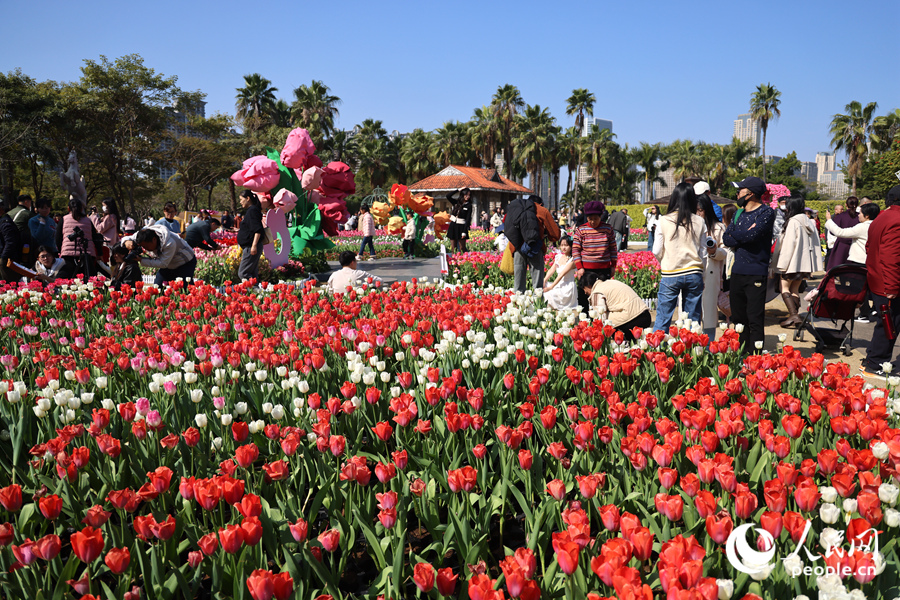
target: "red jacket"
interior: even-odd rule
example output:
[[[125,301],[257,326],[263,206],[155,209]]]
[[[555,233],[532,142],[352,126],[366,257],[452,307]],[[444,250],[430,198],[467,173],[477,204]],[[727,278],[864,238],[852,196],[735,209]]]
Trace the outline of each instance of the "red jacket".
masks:
[[[900,206],[894,205],[881,212],[869,227],[866,249],[867,256],[866,263],[868,284],[872,293],[880,296],[895,295],[900,295]]]

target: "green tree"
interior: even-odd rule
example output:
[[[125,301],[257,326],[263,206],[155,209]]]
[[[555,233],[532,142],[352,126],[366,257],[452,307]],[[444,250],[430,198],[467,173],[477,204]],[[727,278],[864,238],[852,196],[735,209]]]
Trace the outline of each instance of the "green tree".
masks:
[[[765,165],[767,131],[770,120],[776,119],[781,116],[780,105],[781,92],[774,87],[771,83],[758,85],[756,91],[751,95],[750,108],[751,117],[757,121],[762,131],[763,176],[763,180],[766,180],[766,163]]]
[[[875,118],[873,122],[873,128],[878,138],[878,142],[871,145],[874,152],[884,152],[890,149],[900,130],[900,107],[892,112]]]
[[[647,196],[644,200],[645,203],[650,203],[654,200],[653,191],[654,183],[658,183],[663,187],[668,186],[660,174],[669,168],[669,162],[663,159],[662,152],[662,148],[660,143],[652,144],[641,142],[640,146],[633,151],[633,161],[643,170],[643,178],[645,186],[645,192]]]
[[[567,100],[566,115],[576,115],[575,122],[575,126],[579,133],[583,130],[585,113],[589,116],[593,116],[593,108],[596,101],[595,95],[588,90],[583,88],[573,89],[572,95]]]
[[[543,165],[551,159],[548,153],[550,141],[554,131],[554,119],[546,108],[542,108],[538,105],[528,105],[523,113],[516,118],[515,125],[515,149],[521,163],[528,173],[532,189],[536,195],[543,187]]]
[[[356,149],[356,139],[350,132],[343,130],[336,130],[332,135],[323,142],[323,154],[319,155],[323,159],[330,155],[334,161],[338,161],[353,166]]]
[[[280,128],[290,128],[292,124],[291,107],[282,99],[278,99],[273,104],[269,112],[269,117],[273,125]]]
[[[236,89],[237,93],[235,105],[238,119],[242,121],[245,129],[254,130],[261,128],[267,123],[276,101],[275,93],[279,89],[272,86],[272,82],[258,73],[244,75],[244,86]]]
[[[432,145],[429,153],[430,159],[440,167],[445,167],[454,164],[460,164],[465,162],[466,130],[462,123],[454,121],[444,123],[442,127],[438,128],[431,137]]]
[[[507,177],[514,178],[513,129],[514,119],[519,109],[526,106],[520,92],[516,86],[508,84],[499,87],[492,99],[492,107],[498,127],[498,143],[503,147],[504,163]]]
[[[664,153],[673,171],[674,178],[683,182],[685,178],[696,174],[696,163],[697,157],[695,144],[690,140],[677,140],[666,148]]]
[[[798,159],[796,152],[792,152],[776,163],[769,166],[769,183],[785,185],[793,193],[801,193],[806,187],[806,183],[799,176],[802,165]]]
[[[580,131],[575,127],[570,127],[565,130],[559,138],[558,143],[561,153],[564,157],[564,162],[567,166],[568,174],[566,191],[563,198],[567,198],[572,193],[571,200],[573,205],[577,205],[578,195],[578,189],[572,190],[573,175],[577,172],[578,166],[582,160],[584,152],[585,143]]]
[[[154,163],[159,161],[161,144],[171,117],[165,108],[181,103],[192,104],[201,100],[203,96],[200,92],[189,94],[181,91],[176,85],[177,77],[166,77],[145,66],[142,58],[137,54],[121,57],[112,62],[102,55],[99,61],[86,60],[77,86],[82,96],[78,111],[98,137],[99,154],[96,158],[105,172],[110,192],[120,205],[127,199],[130,213],[135,213],[136,196],[150,196],[154,180],[145,176],[155,170]]]
[[[307,129],[313,141],[318,147],[324,142],[325,138],[333,134],[335,125],[335,120],[339,115],[338,107],[342,102],[338,96],[332,95],[329,87],[319,80],[313,80],[309,86],[303,84],[294,90],[295,99],[291,108],[294,121],[296,125]]]
[[[616,135],[606,128],[601,129],[597,124],[591,126],[586,142],[586,161],[594,181],[594,194],[595,200],[599,200],[601,196],[601,187],[613,176],[618,146],[613,139]]]
[[[877,190],[871,197],[876,198],[885,198],[887,191],[896,185],[900,184],[896,175],[900,168],[900,136],[896,136],[890,149],[874,157],[870,162],[873,172],[871,187]]]
[[[475,109],[473,116],[469,123],[469,131],[470,143],[477,153],[483,166],[493,168],[498,148],[499,131],[498,124],[491,107],[484,106]]]
[[[835,114],[831,122],[830,131],[832,138],[831,144],[835,151],[845,150],[848,159],[847,172],[852,180],[851,195],[857,195],[857,178],[860,173],[868,155],[868,143],[878,144],[882,141],[875,129],[873,118],[878,103],[872,102],[863,107],[858,101],[853,101],[845,106],[846,114]]]
[[[420,128],[416,128],[401,142],[401,162],[408,177],[414,181],[421,180],[437,171],[438,167],[435,162],[431,160],[430,153],[433,143],[433,134],[425,131]]]

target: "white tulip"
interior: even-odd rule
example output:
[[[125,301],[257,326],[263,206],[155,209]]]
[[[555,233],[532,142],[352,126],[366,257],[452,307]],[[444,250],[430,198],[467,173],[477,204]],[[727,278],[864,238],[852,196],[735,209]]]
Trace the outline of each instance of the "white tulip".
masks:
[[[113,411],[117,408],[115,404],[112,400],[108,398],[104,398],[101,403],[102,407],[107,410],[112,411]]]
[[[190,391],[190,398],[193,403],[197,403],[201,402],[203,393],[201,389],[195,389]]]
[[[248,362],[245,366],[246,371],[249,373],[255,372],[257,368],[255,363],[253,362]]]
[[[828,486],[823,486],[818,489],[822,496],[822,501],[828,503],[834,503],[838,497],[837,491],[834,487]]]
[[[287,376],[288,371],[287,367],[286,367],[282,365],[276,368],[276,373],[278,376],[283,378]]]
[[[80,397],[82,403],[87,404],[89,404],[93,402],[94,398],[94,393],[90,392],[83,392]]]
[[[213,386],[210,390],[210,394],[214,397],[219,396],[221,396],[221,390],[219,386]]]
[[[81,406],[81,402],[80,398],[78,398],[72,397],[68,402],[68,407],[73,410],[78,410]]]
[[[50,411],[52,408],[52,404],[48,398],[40,398],[37,403],[37,406],[41,411],[46,412]]]
[[[192,361],[185,361],[182,365],[182,370],[186,373],[191,373],[195,372],[195,363]]]
[[[248,425],[248,427],[250,434],[254,434],[258,433],[261,429],[258,425],[259,421],[251,421]]]
[[[21,399],[21,395],[16,390],[11,390],[6,393],[7,401],[11,404],[17,404]]]
[[[233,421],[232,415],[228,414],[222,414],[220,418],[221,420],[221,424],[226,427],[230,426],[232,423],[232,419]]]
[[[882,371],[886,374],[890,374],[892,371],[892,367],[893,367],[892,363],[888,362],[886,362],[882,364]]]
[[[841,512],[839,508],[835,504],[827,503],[823,503],[819,510],[822,521],[827,524],[832,524],[836,523],[840,516]]]
[[[158,382],[152,381],[148,384],[149,391],[152,393],[158,393],[160,390],[160,386]]]
[[[259,370],[254,372],[254,376],[255,378],[258,382],[262,382],[266,380],[267,378],[267,371],[263,370]]]
[[[796,554],[792,554],[783,559],[783,566],[786,572],[793,577],[796,577],[803,573],[803,560]]]
[[[727,579],[717,579],[716,582],[718,589],[718,600],[728,600],[732,597],[734,589],[734,584],[733,580]]]
[[[42,418],[46,417],[46,411],[42,410],[39,406],[36,405],[32,407],[32,409],[37,418]]]
[[[238,379],[242,376],[241,375],[240,371],[234,370],[232,370],[230,374],[231,379]]]
[[[889,448],[887,444],[883,442],[878,442],[873,445],[871,449],[875,457],[880,460],[884,460],[889,454]]]
[[[735,324],[734,330],[739,333],[742,333],[744,330],[744,326],[742,323],[739,323]]]
[[[106,389],[108,382],[108,377],[102,376],[95,379],[95,384],[97,388],[101,390]],[[58,381],[54,380],[53,381],[56,381],[56,385],[58,386]],[[52,381],[51,383],[52,386]]]
[[[70,409],[68,409],[65,414],[65,418],[66,422],[71,422],[75,420],[76,418],[76,414],[74,410]]]
[[[212,446],[213,450],[217,450],[221,449],[222,445],[223,442],[221,437],[217,437],[213,439]]]
[[[235,404],[234,410],[237,415],[245,415],[248,411],[248,406],[246,402],[239,402]]]
[[[900,512],[892,508],[887,508],[884,512],[884,516],[885,522],[888,526],[893,528],[900,526]]]
[[[900,488],[890,483],[884,483],[879,486],[878,493],[879,499],[884,503],[893,506],[897,501],[900,494]]]
[[[284,418],[285,414],[285,409],[281,404],[277,404],[279,405],[274,406],[271,413],[272,418],[279,421]]]
[[[843,511],[849,515],[856,512],[858,507],[857,500],[855,499],[847,498],[843,500],[842,508],[843,506]]]
[[[269,402],[267,402],[262,405],[262,409],[264,413],[265,414],[269,414],[271,413],[273,408],[273,404]]]
[[[295,418],[300,418],[302,414],[301,409],[297,407],[296,406],[293,410],[293,414]]]
[[[198,377],[196,373],[194,372],[187,372],[189,373],[185,373],[184,378],[185,383],[189,384],[193,384],[197,382],[198,381]]]
[[[760,341],[756,341],[755,343],[754,341],[754,345],[757,350],[761,350],[763,348],[764,342]]]
[[[206,427],[208,423],[207,414],[199,413],[195,415],[194,421],[198,428],[202,429]]]

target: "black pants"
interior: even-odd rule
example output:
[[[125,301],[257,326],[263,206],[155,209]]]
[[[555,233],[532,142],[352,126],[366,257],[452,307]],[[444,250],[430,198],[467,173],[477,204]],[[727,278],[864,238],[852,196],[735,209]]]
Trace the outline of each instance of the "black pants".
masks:
[[[73,279],[80,275],[84,278],[85,272],[84,260],[88,265],[88,277],[92,277],[97,274],[96,260],[93,256],[87,255],[83,255],[77,259],[73,256],[66,256],[62,257],[66,264],[60,271],[58,278],[63,279]]]
[[[732,314],[731,322],[743,324],[743,331],[740,335],[740,342],[744,347],[742,351],[746,354],[757,352],[755,342],[764,342],[765,338],[764,327],[765,303],[766,299],[767,278],[764,274],[759,276],[738,274],[733,273],[730,282],[730,298]]]
[[[588,295],[584,291],[580,281],[577,282],[578,300],[580,306],[585,314],[589,313],[590,308]],[[605,269],[584,269],[585,275],[590,272],[598,274],[599,281],[608,281],[612,276],[612,271],[610,267]]]
[[[625,336],[625,341],[634,341],[635,339],[631,331],[635,327],[640,327],[645,329],[652,326],[652,321],[650,312],[649,310],[641,313],[636,317],[621,325],[616,327],[615,329],[623,332]]]
[[[413,256],[414,252],[414,248],[415,240],[410,240],[404,239],[402,242],[402,248],[405,256]]]
[[[889,299],[872,292],[872,297],[875,308],[879,316],[875,319],[875,325],[873,334],[863,366],[870,370],[877,371],[882,369],[882,364],[891,361],[896,338],[892,340],[887,338],[880,309],[884,306],[889,306],[892,313],[895,335],[900,329],[900,298]],[[900,359],[893,361],[892,373],[900,372]]]

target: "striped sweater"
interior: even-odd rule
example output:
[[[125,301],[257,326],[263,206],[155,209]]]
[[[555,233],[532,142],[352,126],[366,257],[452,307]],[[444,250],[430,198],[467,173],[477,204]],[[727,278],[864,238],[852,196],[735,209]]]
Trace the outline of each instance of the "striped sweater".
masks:
[[[574,232],[572,253],[577,269],[605,269],[610,268],[614,269],[617,261],[617,249],[614,230],[608,225],[602,222],[596,230],[590,224],[586,223],[577,227]]]

